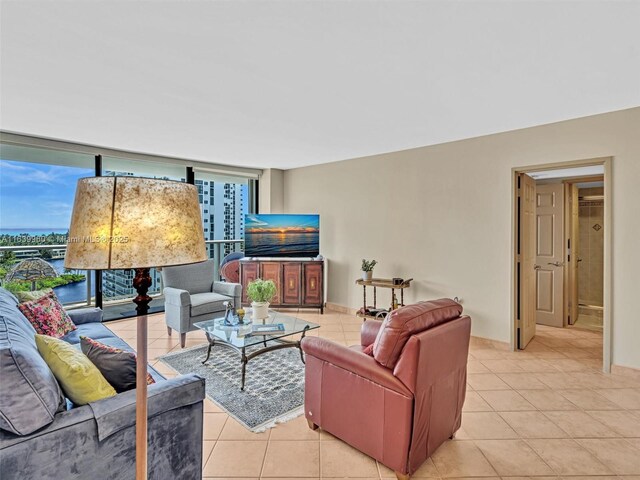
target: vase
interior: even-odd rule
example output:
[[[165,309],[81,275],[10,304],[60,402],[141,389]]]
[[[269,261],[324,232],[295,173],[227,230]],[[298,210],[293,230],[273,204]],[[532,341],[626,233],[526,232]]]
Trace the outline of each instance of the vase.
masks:
[[[267,318],[269,315],[268,309],[270,304],[267,302],[252,302],[251,307],[252,305],[252,318],[255,320],[261,320]]]
[[[372,271],[362,271],[362,280],[367,281],[368,281],[372,280]]]

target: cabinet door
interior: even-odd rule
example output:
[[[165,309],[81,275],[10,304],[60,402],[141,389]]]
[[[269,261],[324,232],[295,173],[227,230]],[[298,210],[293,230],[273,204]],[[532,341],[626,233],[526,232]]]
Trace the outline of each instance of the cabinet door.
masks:
[[[304,305],[321,305],[323,302],[323,267],[322,263],[317,262],[313,263],[306,263],[303,265],[304,271]]]
[[[249,283],[257,278],[258,278],[258,270],[259,264],[256,262],[240,262],[240,276],[242,287],[242,297],[241,302],[244,304],[250,303],[246,295],[246,289]]]
[[[281,263],[279,262],[260,262],[261,270],[261,274],[260,278],[264,280],[271,280],[275,283],[276,287],[276,293],[270,303],[277,305],[282,303],[281,296],[282,288],[281,281],[282,276]]]
[[[301,263],[283,263],[283,304],[295,305],[299,305],[301,300]]]

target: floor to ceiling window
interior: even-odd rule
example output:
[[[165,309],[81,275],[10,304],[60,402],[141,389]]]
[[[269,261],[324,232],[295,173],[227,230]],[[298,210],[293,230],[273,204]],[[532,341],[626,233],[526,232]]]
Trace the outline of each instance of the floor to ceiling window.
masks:
[[[38,283],[38,287],[55,286],[55,291],[62,302],[69,306],[102,303],[106,320],[119,319],[135,315],[135,306],[131,301],[136,294],[132,284],[134,274],[133,270],[110,270],[97,273],[66,271],[63,266],[67,236],[77,179],[95,174],[155,178],[195,183],[199,192],[203,226],[203,234],[209,254],[217,267],[226,254],[243,249],[245,214],[250,212],[255,202],[253,197],[259,172],[255,170],[220,166],[213,172],[206,163],[118,151],[110,149],[28,137],[0,132],[2,139],[0,145],[0,283],[12,289],[30,289],[28,284],[7,284],[2,278],[20,259],[31,256],[40,257],[51,263],[61,275],[57,280],[46,279]],[[157,312],[164,309],[160,270],[151,269],[153,284],[149,293],[155,298],[150,307]]]

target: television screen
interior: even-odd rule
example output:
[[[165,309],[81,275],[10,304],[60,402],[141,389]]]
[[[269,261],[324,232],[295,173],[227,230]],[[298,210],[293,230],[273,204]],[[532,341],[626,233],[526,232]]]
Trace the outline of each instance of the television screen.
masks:
[[[245,219],[245,256],[250,257],[314,257],[319,255],[319,215],[307,214],[300,215],[290,214],[246,214]]]

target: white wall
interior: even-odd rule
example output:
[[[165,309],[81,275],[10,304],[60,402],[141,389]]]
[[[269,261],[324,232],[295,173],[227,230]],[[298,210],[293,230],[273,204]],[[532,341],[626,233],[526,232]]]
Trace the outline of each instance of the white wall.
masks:
[[[640,107],[622,111],[445,144],[284,171],[284,212],[318,212],[321,216],[321,251],[331,262],[328,284],[328,302],[355,308],[361,305],[362,291],[353,284],[359,274],[361,258],[376,258],[379,262],[374,275],[412,277],[416,280],[407,295],[409,301],[455,295],[462,297],[465,310],[473,318],[473,335],[510,342],[511,208],[511,170],[515,167],[612,156],[613,212],[613,235],[613,364],[640,368],[640,324],[635,303],[640,295],[640,127]]]

